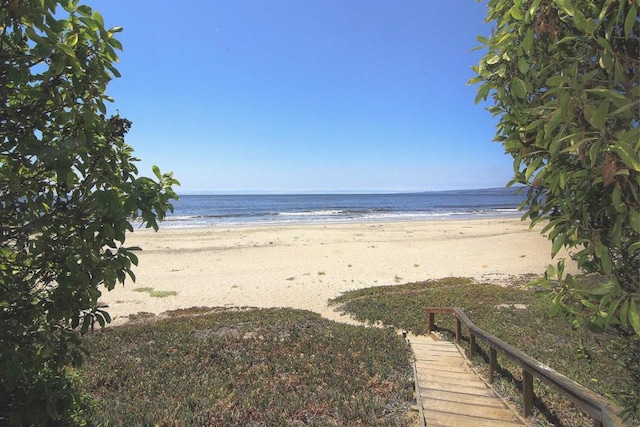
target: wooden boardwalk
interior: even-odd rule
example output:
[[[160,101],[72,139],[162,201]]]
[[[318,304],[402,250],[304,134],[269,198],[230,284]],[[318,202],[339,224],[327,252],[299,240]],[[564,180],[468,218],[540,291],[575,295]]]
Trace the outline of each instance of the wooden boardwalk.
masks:
[[[453,426],[458,427],[471,426],[475,427],[490,426],[500,427],[507,426],[526,425],[520,417],[511,409],[469,368],[465,359],[453,343],[445,341],[437,341],[431,337],[419,336],[411,336],[407,338],[413,350],[415,358],[416,386],[417,401],[423,423],[427,426]]]

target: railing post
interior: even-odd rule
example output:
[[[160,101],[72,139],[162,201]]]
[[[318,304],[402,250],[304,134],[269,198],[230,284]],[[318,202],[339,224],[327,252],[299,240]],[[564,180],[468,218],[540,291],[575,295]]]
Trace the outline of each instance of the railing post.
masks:
[[[430,335],[433,329],[434,329],[435,317],[435,313],[427,311],[428,316],[427,335]]]
[[[475,354],[475,335],[470,331],[469,330],[470,340],[470,358],[471,360],[474,358]]]
[[[489,384],[493,384],[494,380],[494,374],[497,368],[497,353],[495,348],[494,347],[490,347],[490,361],[489,380]]]
[[[532,373],[530,373],[523,365],[522,395],[523,393],[523,414],[524,418],[528,418],[532,415],[534,404],[533,377]]]
[[[460,342],[461,334],[461,323],[460,319],[456,316],[456,342],[458,343]]]

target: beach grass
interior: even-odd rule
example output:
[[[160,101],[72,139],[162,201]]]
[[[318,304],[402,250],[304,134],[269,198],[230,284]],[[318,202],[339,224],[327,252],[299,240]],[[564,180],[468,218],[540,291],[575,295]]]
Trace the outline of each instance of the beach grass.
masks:
[[[153,291],[153,288],[151,287],[135,287],[137,288],[133,288],[132,291],[137,292],[144,293],[148,293]]]
[[[174,291],[161,291],[155,290],[148,293],[151,297],[160,298],[164,298],[170,296],[176,296],[178,292]]]
[[[154,288],[150,287],[138,287],[133,289],[134,292],[138,292],[145,293],[149,294],[150,297],[159,298],[164,298],[170,296],[176,296],[178,292],[174,291],[166,291],[154,290]]]
[[[393,286],[367,288],[345,293],[329,302],[360,321],[406,329],[416,334],[425,334],[427,325],[425,307],[461,307],[476,325],[577,382],[619,404],[623,404],[627,398],[625,394],[638,379],[638,358],[633,356],[633,350],[616,334],[607,332],[595,333],[583,330],[574,330],[566,320],[550,315],[550,301],[540,294],[521,286],[508,287],[477,283],[469,278],[447,278],[447,279]],[[536,418],[539,425],[588,425],[591,421],[557,394],[538,381],[536,385]],[[521,379],[521,368],[499,355],[499,365],[505,368],[498,373],[497,389],[517,406],[522,403],[518,389]],[[454,337],[454,317],[450,315],[437,315],[436,322],[446,340]],[[481,350],[473,361],[481,370],[486,368],[488,350],[480,343]],[[468,340],[465,336],[461,344],[468,350]],[[518,282],[524,284],[526,279]]]
[[[413,399],[413,378],[405,342],[395,331],[342,324],[327,320],[312,312],[289,309],[212,309],[196,308],[175,311],[167,318],[105,329],[87,336],[85,343],[91,354],[81,371],[84,377],[84,389],[97,401],[93,420],[98,425],[346,425],[393,426],[412,425],[416,415],[410,409]]]

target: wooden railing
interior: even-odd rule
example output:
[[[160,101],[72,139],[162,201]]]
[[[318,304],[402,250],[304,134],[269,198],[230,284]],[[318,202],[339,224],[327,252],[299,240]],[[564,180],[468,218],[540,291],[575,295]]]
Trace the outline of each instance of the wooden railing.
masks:
[[[476,349],[476,339],[482,339],[489,346],[489,384],[493,383],[495,373],[497,369],[497,351],[499,351],[521,366],[522,370],[522,378],[523,414],[525,418],[531,416],[534,405],[534,377],[538,378],[561,393],[567,399],[592,417],[594,427],[615,427],[624,425],[618,416],[619,408],[615,408],[603,397],[589,390],[492,335],[474,325],[461,308],[450,307],[444,308],[428,307],[427,311],[428,323],[427,334],[434,330],[435,314],[454,314],[456,318],[456,342],[460,341],[462,325],[469,331],[470,358],[474,357]]]

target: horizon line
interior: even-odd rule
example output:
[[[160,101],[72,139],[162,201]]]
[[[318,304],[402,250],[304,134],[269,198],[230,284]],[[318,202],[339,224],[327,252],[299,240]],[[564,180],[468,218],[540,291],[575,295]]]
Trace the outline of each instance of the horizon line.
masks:
[[[417,194],[428,193],[451,192],[477,191],[496,190],[505,190],[511,188],[519,188],[524,186],[515,186],[509,187],[505,186],[501,187],[465,188],[454,188],[434,190],[186,190],[182,192],[177,192],[179,196],[206,195],[244,195],[248,196],[255,195],[360,195],[377,194],[381,195],[386,194]]]

